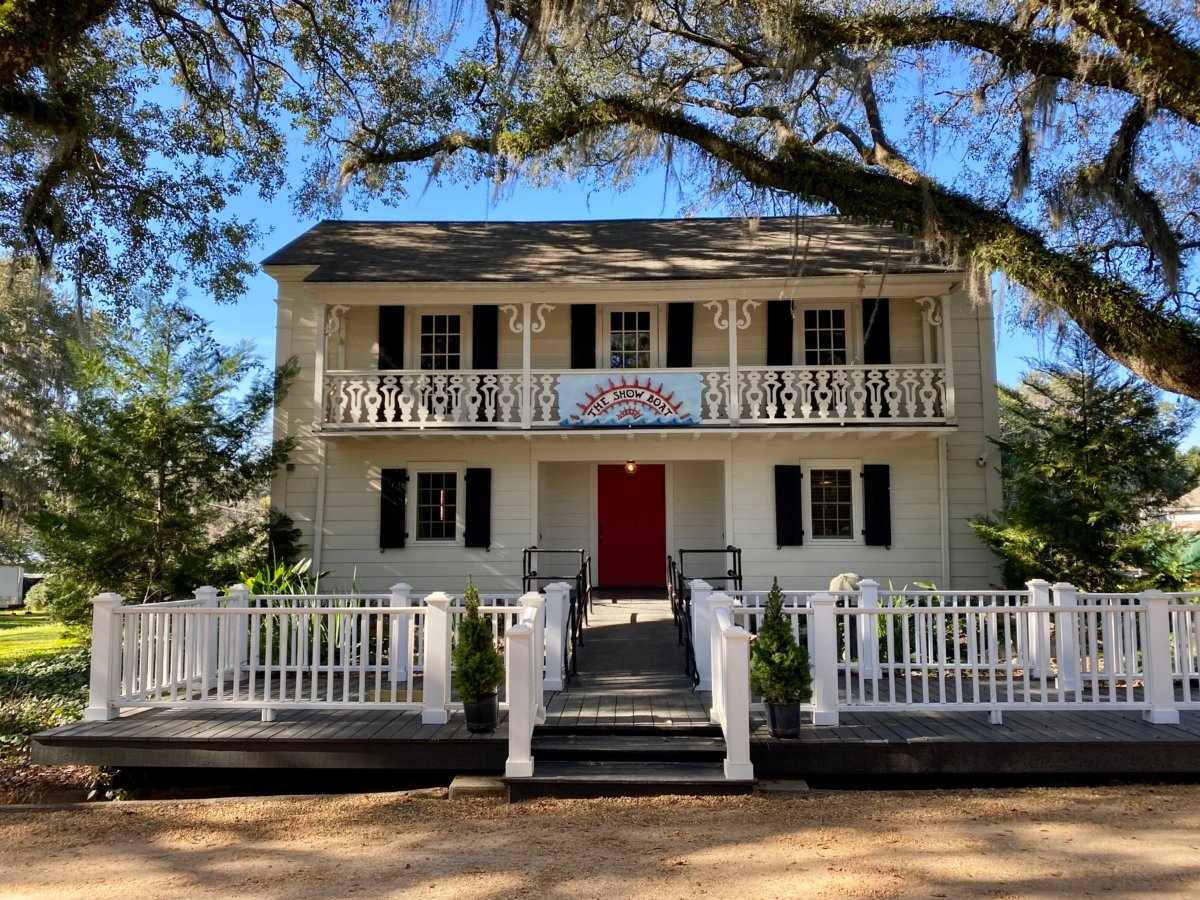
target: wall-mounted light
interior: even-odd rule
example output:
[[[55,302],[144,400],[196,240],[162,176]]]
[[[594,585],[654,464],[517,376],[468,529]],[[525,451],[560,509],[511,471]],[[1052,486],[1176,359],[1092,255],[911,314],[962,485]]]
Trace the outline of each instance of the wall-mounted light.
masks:
[[[638,465],[635,460],[629,459],[624,465],[624,471],[629,476],[634,476],[638,469]]]

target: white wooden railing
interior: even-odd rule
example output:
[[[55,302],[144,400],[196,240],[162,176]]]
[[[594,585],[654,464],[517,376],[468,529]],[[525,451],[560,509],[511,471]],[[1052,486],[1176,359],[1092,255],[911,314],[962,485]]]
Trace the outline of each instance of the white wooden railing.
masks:
[[[504,773],[509,777],[529,777],[533,775],[532,737],[535,726],[545,721],[543,666],[544,649],[542,605],[544,601],[538,594],[527,594],[522,598],[523,604],[521,619],[506,635],[506,671],[509,683],[509,711],[508,754]]]
[[[281,708],[327,709],[369,707],[419,710],[425,724],[445,724],[453,707],[452,636],[463,611],[460,599],[442,591],[415,598],[407,584],[398,584],[387,594],[253,596],[240,584],[221,597],[212,587],[199,588],[191,600],[125,606],[118,594],[103,594],[93,599],[92,665],[87,720],[108,720],[125,708],[148,707],[244,708],[260,711],[264,721],[273,721]],[[538,678],[561,684],[563,623],[553,618],[546,624],[542,595],[485,594],[480,612],[490,621],[498,644],[527,618],[534,598],[538,609]],[[562,615],[561,585],[552,587],[556,601],[548,610],[550,616]],[[512,673],[507,670],[502,705],[513,695]],[[547,654],[546,633],[560,636]]]
[[[690,373],[699,375],[702,386],[696,416],[701,426],[770,425],[822,422],[874,424],[940,423],[954,418],[948,405],[945,366],[928,364],[881,366],[759,367],[638,370],[630,374],[644,380]],[[545,429],[562,427],[571,410],[559,408],[558,370],[533,370],[527,378],[522,371],[339,370],[325,374],[321,422],[326,429],[465,428]],[[599,384],[623,372],[604,370],[571,370],[571,376],[594,375]]]
[[[1067,584],[1030,583],[1027,591],[879,591],[875,581],[863,580],[860,591],[836,595],[820,592],[785,592],[785,609],[797,638],[806,641],[814,675],[813,723],[836,724],[841,711],[979,710],[998,724],[1005,710],[1059,709],[1138,710],[1151,723],[1178,723],[1180,710],[1200,708],[1200,595],[1147,592],[1128,594],[1086,594]],[[754,632],[760,622],[765,592],[716,593],[701,583],[693,583],[694,619],[706,618],[710,630],[717,627],[716,610],[730,604],[730,621]],[[716,649],[701,669],[701,689],[723,690],[716,679],[728,676],[727,667],[719,672]],[[698,626],[695,641],[704,639]]]
[[[723,597],[712,603],[713,627],[711,634],[711,653],[713,673],[712,720],[721,727],[726,746],[724,773],[728,780],[753,780],[753,766],[750,759],[749,732],[749,712],[750,690],[749,684],[750,634],[745,628],[735,625],[731,617],[732,598]]]

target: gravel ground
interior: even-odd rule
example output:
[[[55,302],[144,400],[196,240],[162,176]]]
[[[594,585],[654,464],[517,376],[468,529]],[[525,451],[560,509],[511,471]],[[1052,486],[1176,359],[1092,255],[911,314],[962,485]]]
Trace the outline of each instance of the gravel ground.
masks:
[[[512,805],[482,800],[446,801],[444,791],[335,796],[112,803],[78,807],[0,807],[0,895],[11,898],[215,896],[273,898],[418,895],[431,898],[582,897],[727,898],[758,897],[1200,897],[1200,785],[1132,786],[889,792],[819,792],[734,798],[666,798],[651,800],[549,801]]]

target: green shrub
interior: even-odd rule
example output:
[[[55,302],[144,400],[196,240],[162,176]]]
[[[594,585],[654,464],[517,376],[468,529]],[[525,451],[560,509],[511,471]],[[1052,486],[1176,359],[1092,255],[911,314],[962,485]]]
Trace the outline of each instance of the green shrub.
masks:
[[[459,625],[456,645],[453,652],[455,671],[454,679],[460,699],[466,702],[477,702],[494,693],[504,677],[504,662],[494,643],[491,625],[479,613],[480,599],[472,581],[469,577],[468,584],[464,597],[466,612]]]
[[[25,593],[24,600],[24,604],[27,610],[37,613],[42,613],[48,610],[49,599],[48,588],[45,581],[41,581],[29,588]]]
[[[811,699],[811,674],[807,648],[796,643],[793,637],[791,626],[783,612],[783,594],[776,577],[768,596],[763,621],[751,646],[751,689],[766,702],[780,704]]]
[[[0,667],[0,758],[17,755],[27,748],[30,736],[36,732],[78,720],[87,702],[89,674],[89,652],[85,649],[73,649],[28,658]]]

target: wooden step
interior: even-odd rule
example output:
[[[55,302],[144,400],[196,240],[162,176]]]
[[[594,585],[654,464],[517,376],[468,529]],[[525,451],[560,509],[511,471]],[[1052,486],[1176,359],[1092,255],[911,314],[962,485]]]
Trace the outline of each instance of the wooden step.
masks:
[[[721,762],[725,755],[725,743],[720,737],[664,734],[610,735],[573,733],[560,735],[538,735],[533,739],[533,755],[539,766],[545,761],[603,761],[658,762]]]
[[[753,793],[753,781],[727,781],[721,762],[685,762],[620,761],[540,760],[535,763],[535,775],[529,778],[505,778],[511,802],[547,797],[570,798],[627,797],[677,795],[739,795]]]

